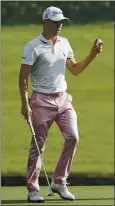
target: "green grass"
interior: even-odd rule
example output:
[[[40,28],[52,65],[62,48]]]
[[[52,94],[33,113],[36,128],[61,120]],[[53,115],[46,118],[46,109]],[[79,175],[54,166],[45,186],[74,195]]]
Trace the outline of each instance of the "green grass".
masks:
[[[55,206],[62,205],[60,206],[67,205],[93,205],[106,205],[111,206],[109,205],[114,205],[114,187],[112,186],[87,186],[71,187],[70,185],[70,191],[75,195],[76,199],[75,201],[66,201],[60,198],[59,195],[58,195],[51,197],[45,196],[49,193],[48,188],[49,187],[41,187],[41,194],[44,198],[45,199],[45,203],[38,204],[41,205],[47,205],[45,206],[51,205]],[[26,200],[27,200],[27,191],[25,187],[2,187],[2,197],[1,195],[2,204],[3,206],[10,205],[16,205],[14,206],[21,205],[38,205],[36,204],[28,204]]]
[[[114,162],[113,158],[114,154],[114,27],[112,23],[108,24],[101,24],[64,27],[61,35],[68,38],[74,51],[75,56],[78,61],[83,59],[88,53],[94,41],[97,37],[104,40],[103,52],[90,64],[86,70],[77,76],[74,76],[67,71],[66,74],[66,78],[68,85],[68,89],[67,91],[71,93],[73,97],[73,105],[78,115],[78,122],[80,138],[80,142],[73,162],[72,171],[74,173],[96,173],[105,175],[109,175],[113,174],[114,168]],[[28,127],[24,119],[20,113],[20,109],[21,103],[18,88],[18,78],[21,62],[21,58],[23,47],[25,43],[39,35],[42,30],[41,26],[30,25],[32,26],[8,27],[2,27],[2,174],[12,174],[17,173],[25,174],[29,148],[30,147],[31,135]],[[63,139],[55,122],[49,131],[45,154],[44,155],[44,160],[47,171],[52,173],[59,155],[63,143]]]

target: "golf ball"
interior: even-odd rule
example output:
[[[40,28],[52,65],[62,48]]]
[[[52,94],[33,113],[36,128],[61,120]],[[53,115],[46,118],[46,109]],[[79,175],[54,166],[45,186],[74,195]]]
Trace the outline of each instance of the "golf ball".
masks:
[[[97,40],[97,45],[100,45],[102,42],[102,40],[100,39]]]

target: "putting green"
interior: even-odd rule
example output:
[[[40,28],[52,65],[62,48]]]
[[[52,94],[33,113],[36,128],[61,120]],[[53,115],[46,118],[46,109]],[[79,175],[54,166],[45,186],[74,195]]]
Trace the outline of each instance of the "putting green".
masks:
[[[29,205],[34,205],[55,206],[62,205],[60,206],[67,205],[109,205],[114,205],[114,187],[112,186],[69,186],[69,190],[76,196],[76,200],[74,201],[67,201],[60,198],[59,195],[58,195],[51,197],[46,196],[49,192],[48,187],[41,187],[41,194],[45,199],[45,201],[46,202],[37,204],[27,203],[27,192],[26,187],[2,187],[2,206],[11,206],[16,205],[14,206],[22,205],[20,206]]]

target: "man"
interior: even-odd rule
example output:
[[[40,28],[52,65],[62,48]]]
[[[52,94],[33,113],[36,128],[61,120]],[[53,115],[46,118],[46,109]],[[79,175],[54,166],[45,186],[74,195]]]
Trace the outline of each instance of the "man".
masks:
[[[38,180],[41,168],[43,153],[48,130],[51,126],[54,121],[58,124],[60,130],[65,139],[64,145],[55,169],[52,179],[51,187],[53,192],[55,192],[59,194],[61,198],[68,200],[75,200],[74,195],[68,191],[67,184],[66,180],[69,175],[73,158],[75,153],[76,147],[79,141],[79,138],[77,126],[77,116],[75,111],[72,105],[72,99],[71,95],[66,92],[67,86],[65,79],[65,68],[66,66],[73,75],[76,75],[83,71],[88,65],[102,50],[102,43],[98,47],[95,41],[93,46],[89,54],[83,61],[77,62],[75,61],[72,49],[67,39],[63,37],[59,36],[62,26],[63,21],[69,19],[65,17],[60,9],[52,6],[46,9],[43,13],[43,32],[35,39],[31,41],[25,45],[22,59],[22,63],[20,71],[19,80],[19,86],[22,103],[21,113],[25,118],[28,122],[28,118],[31,117],[35,131],[38,145],[40,150],[41,155],[38,155],[37,149],[34,141],[32,137],[32,139],[27,168],[27,178],[28,200],[30,202],[44,202],[44,198],[40,196]],[[28,78],[30,74],[32,85],[32,95],[29,102],[28,93]]]

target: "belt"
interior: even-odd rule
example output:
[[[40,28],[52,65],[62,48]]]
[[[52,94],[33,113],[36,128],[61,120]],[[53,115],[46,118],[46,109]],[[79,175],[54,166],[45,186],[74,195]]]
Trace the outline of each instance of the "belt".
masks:
[[[47,95],[54,97],[58,97],[62,96],[64,92],[58,92],[56,93],[45,94],[47,93],[44,94]]]
[[[47,93],[37,92],[38,93],[49,96],[55,97],[59,97],[63,95],[65,93],[63,92],[51,93]],[[33,91],[35,92],[37,91]]]

